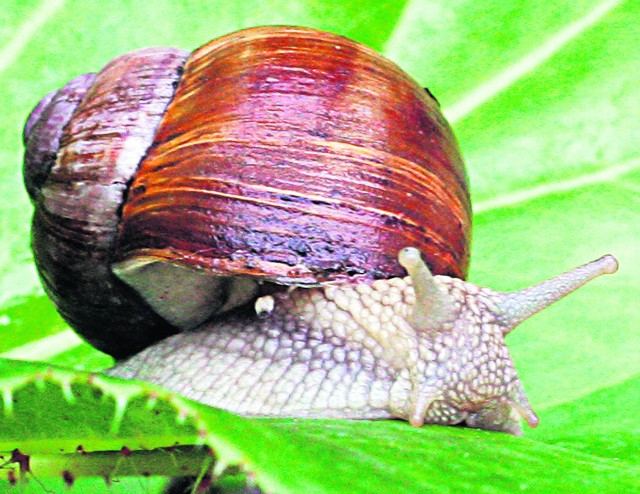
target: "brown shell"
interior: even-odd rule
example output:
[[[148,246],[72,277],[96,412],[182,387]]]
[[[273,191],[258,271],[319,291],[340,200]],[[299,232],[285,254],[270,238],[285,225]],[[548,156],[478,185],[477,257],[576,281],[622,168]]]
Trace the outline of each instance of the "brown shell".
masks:
[[[465,278],[468,266],[471,218],[466,176],[456,141],[434,98],[394,64],[369,48],[339,36],[310,29],[287,27],[266,27],[244,30],[219,38],[195,51],[187,61],[183,76],[130,190],[117,245],[120,266],[139,265],[157,260],[223,275],[255,276],[280,283],[312,284],[353,277],[384,278],[405,274],[397,261],[397,252],[408,245],[420,249],[434,273]]]
[[[110,62],[94,79],[93,75],[76,78],[53,97],[47,96],[31,115],[25,127],[25,181],[35,204],[32,232],[32,246],[39,274],[48,293],[62,316],[95,347],[117,357],[127,356],[176,331],[154,313],[140,297],[111,273],[115,235],[126,190],[164,112],[187,54],[176,49],[150,48],[124,55]]]
[[[116,58],[98,74],[78,77],[59,92],[45,96],[25,123],[25,183],[35,205],[32,244],[42,282],[63,317],[94,346],[119,358],[134,353],[174,331],[193,328],[214,314],[242,305],[257,294],[259,281],[307,285],[397,276],[405,273],[396,260],[398,251],[407,246],[420,248],[435,273],[464,277],[467,269],[470,234],[470,209],[465,172],[457,144],[434,98],[395,65],[373,51],[345,38],[307,28],[267,27],[244,30],[212,41],[189,56],[178,49],[145,49]]]

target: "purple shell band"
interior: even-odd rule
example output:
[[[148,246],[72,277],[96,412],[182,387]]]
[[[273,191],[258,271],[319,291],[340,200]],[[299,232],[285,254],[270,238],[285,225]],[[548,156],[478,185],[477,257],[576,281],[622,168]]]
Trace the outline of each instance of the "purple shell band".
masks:
[[[45,109],[47,109],[49,105],[54,97],[58,92],[58,90],[53,90],[43,97],[33,109],[29,115],[25,124],[23,131],[23,144],[26,146],[32,131],[34,125],[40,118]]]
[[[32,201],[36,200],[41,187],[46,180],[55,161],[64,127],[69,121],[73,113],[95,80],[96,74],[90,73],[77,76],[59,90],[47,94],[36,106],[28,118],[24,128],[23,138],[25,143],[24,178],[26,188]]]

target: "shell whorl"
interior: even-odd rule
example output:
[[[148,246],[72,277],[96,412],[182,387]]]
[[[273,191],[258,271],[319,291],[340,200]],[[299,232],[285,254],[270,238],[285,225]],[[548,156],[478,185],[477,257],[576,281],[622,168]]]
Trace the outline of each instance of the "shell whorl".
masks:
[[[45,288],[63,317],[94,346],[117,357],[125,357],[176,331],[154,313],[141,298],[111,273],[115,235],[128,185],[153,138],[154,132],[172,94],[187,53],[172,49],[152,48],[137,51],[114,59],[98,75],[90,74],[76,78],[48,101],[36,107],[25,128],[26,147],[25,176],[35,207],[32,230],[32,246],[39,274]]]
[[[59,90],[51,92],[41,99],[29,116],[24,128],[23,137],[25,148],[24,166],[23,173],[25,186],[32,202],[37,201],[42,186],[45,182],[56,160],[64,127],[69,121],[80,102],[95,80],[96,74],[90,73],[77,76]]]
[[[402,274],[395,255],[406,243],[421,248],[435,273],[466,276],[471,223],[466,176],[455,139],[435,100],[397,66],[371,50],[343,37],[310,29],[265,27],[241,31],[218,39],[196,50],[187,61],[182,79],[132,187],[119,237],[119,269],[126,272],[128,265],[157,259],[221,274],[234,273],[289,284],[315,284],[337,280],[386,278]]]

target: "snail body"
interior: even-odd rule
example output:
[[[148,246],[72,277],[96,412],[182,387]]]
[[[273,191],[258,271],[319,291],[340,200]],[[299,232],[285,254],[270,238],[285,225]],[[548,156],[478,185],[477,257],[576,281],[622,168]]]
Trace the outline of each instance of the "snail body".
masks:
[[[518,433],[520,416],[533,426],[536,422],[504,345],[504,336],[519,322],[594,277],[615,270],[616,262],[609,256],[522,292],[504,295],[463,281],[468,266],[471,210],[465,172],[455,140],[434,99],[399,68],[371,50],[339,36],[303,28],[269,27],[244,30],[215,40],[189,55],[175,49],[145,49],[117,58],[98,74],[82,76],[40,102],[25,125],[25,183],[36,208],[32,242],[40,277],[62,315],[92,344],[122,360],[108,374],[159,383],[197,400],[248,415],[363,418],[403,418],[415,425],[464,423],[472,426]]]
[[[595,277],[618,269],[615,259],[609,255],[521,292],[501,293],[447,276],[432,276],[415,248],[401,250],[399,259],[411,276],[351,285],[331,286],[274,294],[273,309],[261,314],[259,298],[254,313],[236,315],[202,325],[197,331],[175,335],[152,346],[109,370],[110,375],[144,380],[171,388],[190,398],[246,415],[366,419],[401,418],[418,427],[425,423],[454,424],[521,434],[520,418],[534,428],[538,422],[515,371],[504,338],[517,324]]]

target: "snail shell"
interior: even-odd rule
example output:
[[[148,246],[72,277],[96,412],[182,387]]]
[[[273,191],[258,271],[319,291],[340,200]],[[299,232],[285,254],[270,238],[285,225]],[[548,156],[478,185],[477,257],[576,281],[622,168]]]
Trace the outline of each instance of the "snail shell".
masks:
[[[421,250],[434,273],[465,277],[468,265],[471,221],[468,187],[457,144],[434,98],[394,64],[368,48],[340,36],[304,28],[266,27],[244,30],[213,41],[189,55],[174,49],[144,49],[115,59],[98,74],[79,77],[53,96],[49,95],[37,106],[25,126],[25,182],[35,205],[33,246],[40,276],[62,315],[94,346],[119,358],[135,352],[179,329],[191,329],[213,315],[250,301],[269,284],[313,286],[402,276],[403,270],[396,260],[397,251],[410,244]]]

